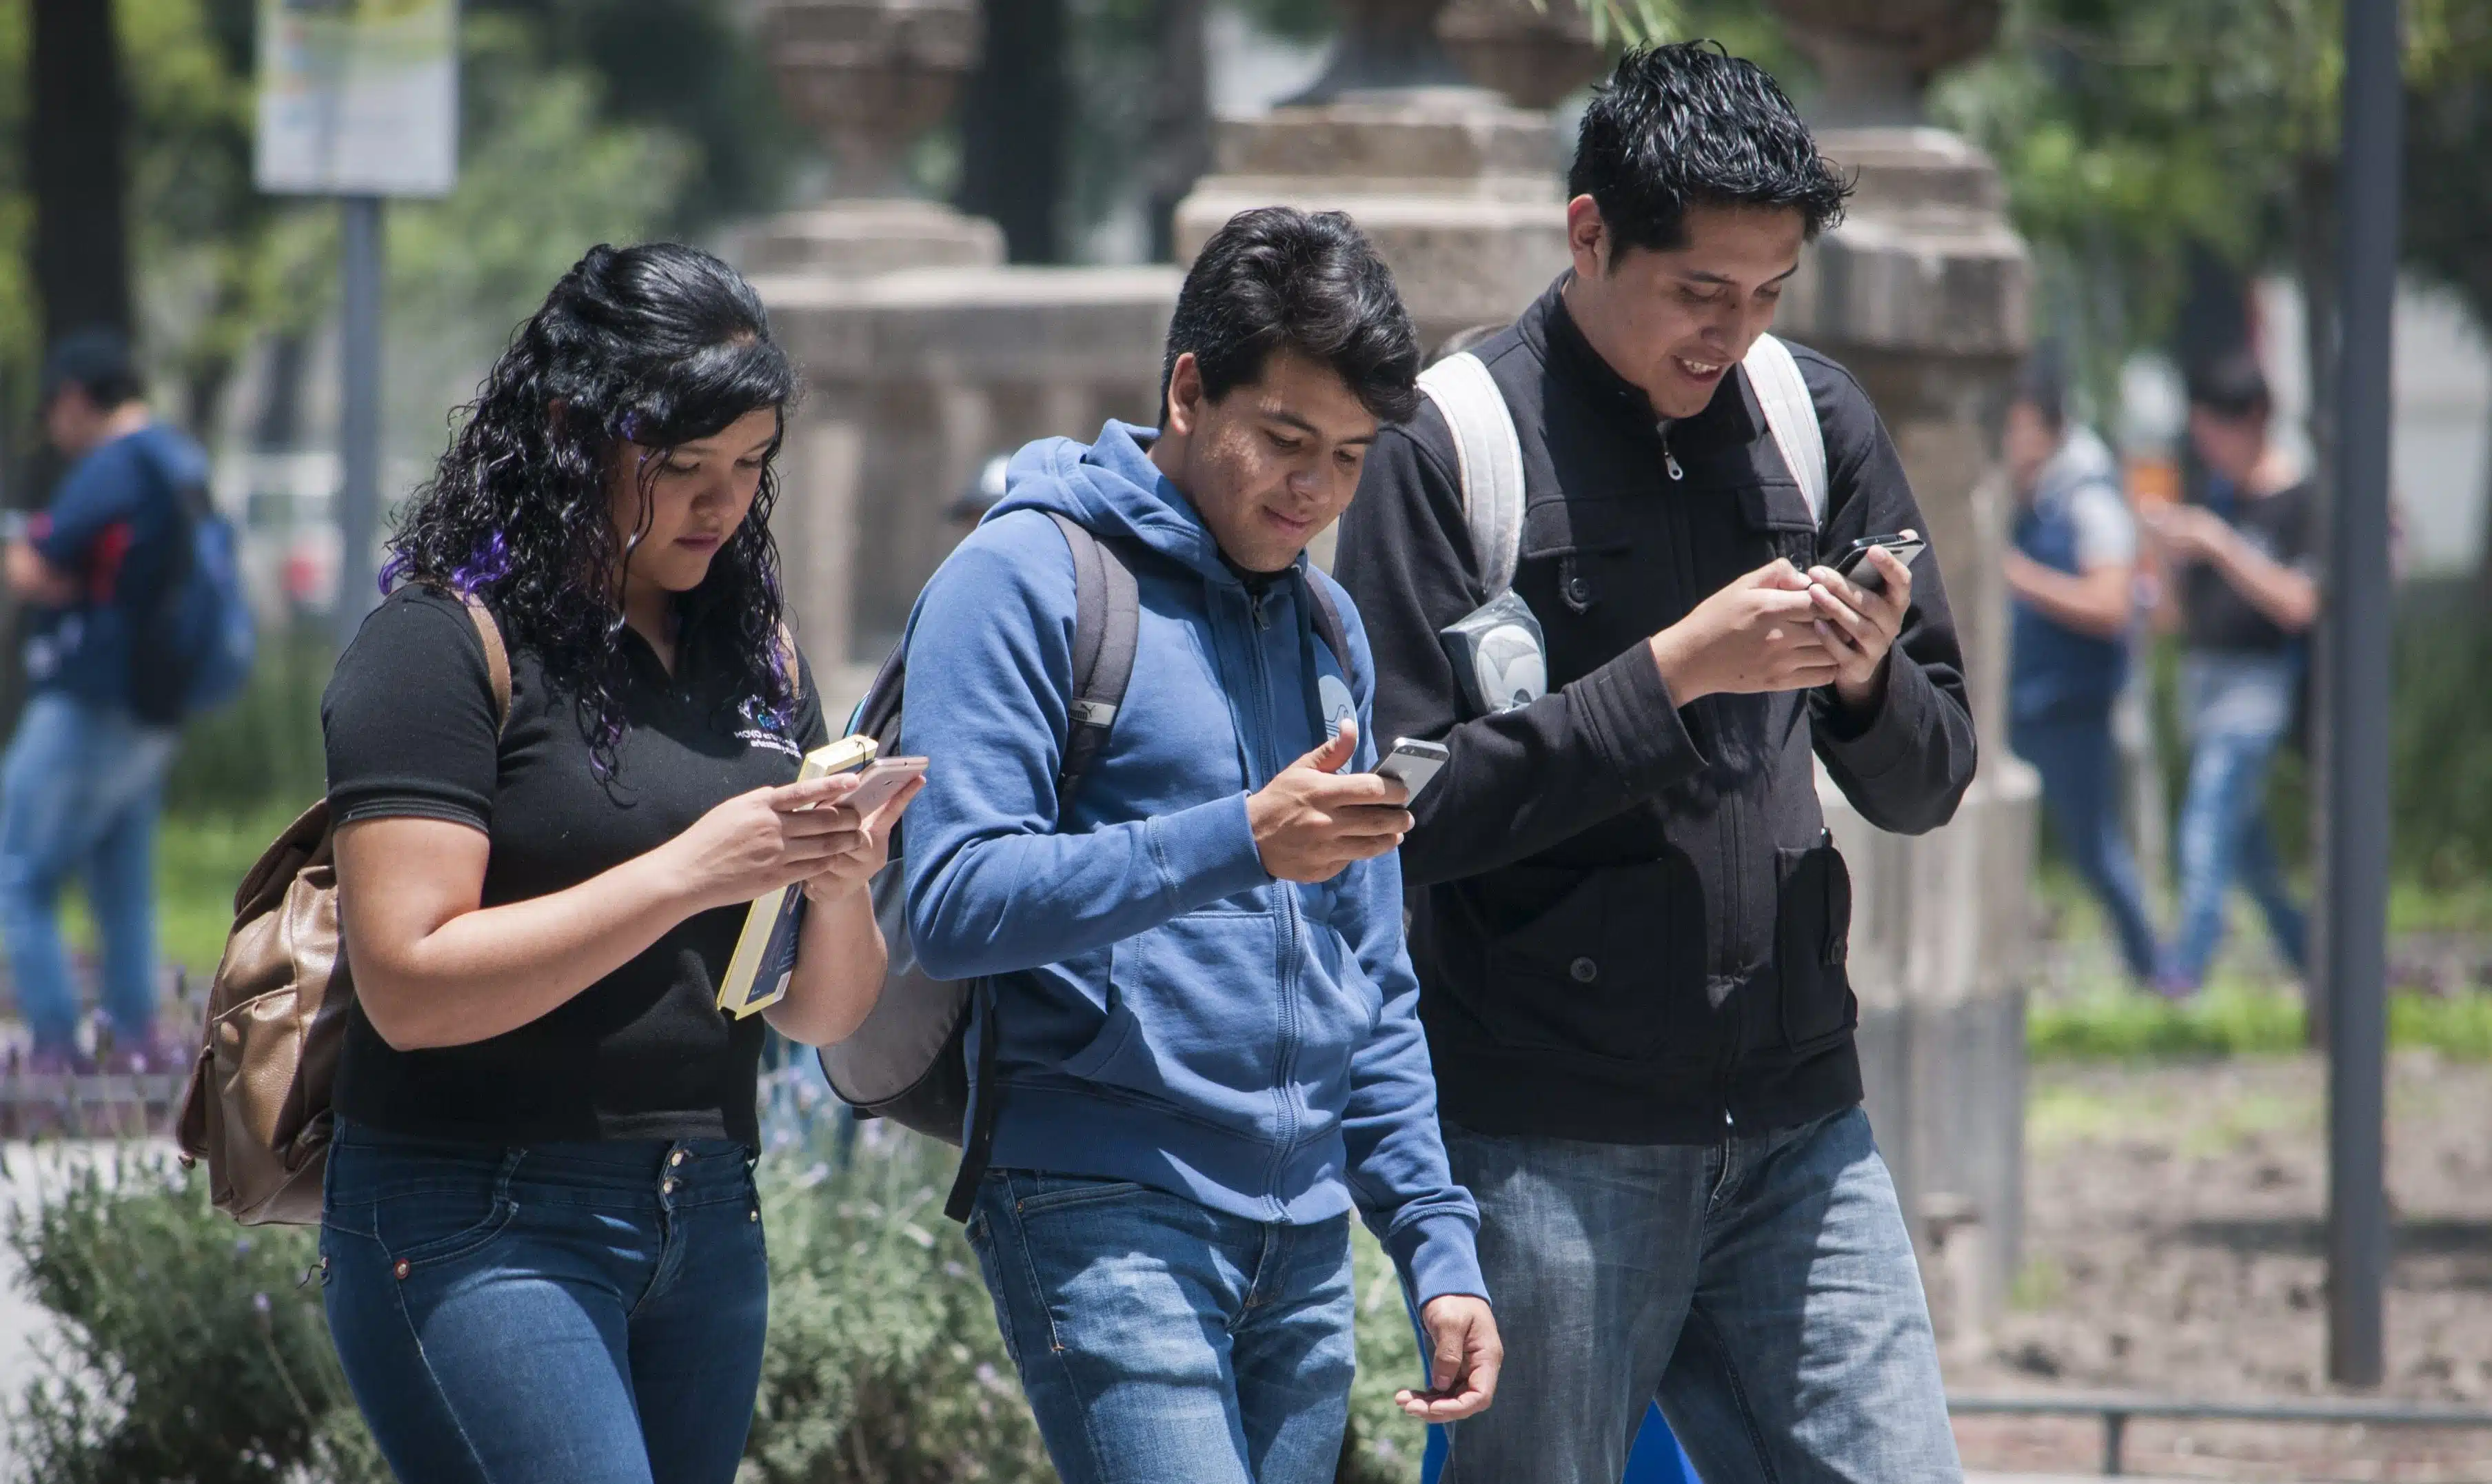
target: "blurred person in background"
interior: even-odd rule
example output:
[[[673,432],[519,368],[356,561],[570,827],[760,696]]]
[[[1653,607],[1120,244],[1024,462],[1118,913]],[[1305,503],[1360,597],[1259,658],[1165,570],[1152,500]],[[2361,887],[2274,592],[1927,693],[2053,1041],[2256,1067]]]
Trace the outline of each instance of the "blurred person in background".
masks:
[[[2314,498],[2310,483],[2270,438],[2271,397],[2259,366],[2244,352],[2199,371],[2189,382],[2188,435],[2209,475],[2198,502],[2159,509],[2147,524],[2168,577],[2157,622],[2183,637],[2180,710],[2192,754],[2178,837],[2180,905],[2175,934],[2155,982],[2166,994],[2188,994],[2199,989],[2223,936],[2226,889],[2237,876],[2260,905],[2283,959],[2299,973],[2305,967],[2305,921],[2287,887],[2264,815],[2265,783],[2274,751],[2293,724],[2305,654],[2304,637],[2321,610],[2313,549]]]
[[[127,341],[99,327],[74,332],[54,346],[42,369],[41,404],[46,436],[70,465],[49,504],[11,536],[5,552],[5,577],[14,595],[30,608],[24,655],[29,696],[0,770],[0,930],[18,1004],[33,1040],[29,1068],[51,1074],[95,1069],[77,1041],[77,996],[56,915],[59,889],[74,873],[81,876],[101,949],[101,1000],[108,1031],[107,1071],[161,1071],[187,1065],[188,1053],[159,1045],[155,1024],[156,963],[153,850],[163,784],[177,740],[174,727],[141,722],[133,709],[132,642],[143,617],[177,573],[183,490],[206,483],[209,460],[197,443],[151,416]]]
[[[2127,676],[2129,640],[2136,615],[2137,527],[2121,487],[2118,460],[2093,430],[2066,421],[2064,383],[2047,357],[2028,368],[2005,418],[2003,452],[2020,502],[2002,571],[2013,600],[2008,701],[2011,749],[2040,773],[2044,803],[2072,864],[2104,907],[2128,971],[2141,986],[2151,981],[2157,966],[2157,950],[2133,854],[2122,826],[2113,712]]]

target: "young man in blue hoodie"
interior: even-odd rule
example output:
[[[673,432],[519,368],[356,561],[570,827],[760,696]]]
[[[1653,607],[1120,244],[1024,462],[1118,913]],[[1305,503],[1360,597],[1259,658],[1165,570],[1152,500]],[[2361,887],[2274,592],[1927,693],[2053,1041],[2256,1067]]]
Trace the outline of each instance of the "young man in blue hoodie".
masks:
[[[1488,1406],[1501,1353],[1475,1256],[1476,1207],[1448,1175],[1403,927],[1396,847],[1410,823],[1402,787],[1370,772],[1373,668],[1356,613],[1303,549],[1349,503],[1380,424],[1414,410],[1419,350],[1387,271],[1346,217],[1271,208],[1241,214],[1206,244],[1183,286],[1170,333],[1160,430],[1110,422],[1093,444],[1045,439],[1012,460],[1006,495],[930,582],[911,624],[903,745],[935,760],[909,822],[907,923],[928,973],[994,980],[995,1133],[968,1232],[1052,1458],[1067,1483],[1299,1484],[1334,1477],[1353,1366],[1350,1211],[1361,1211],[1409,1282],[1432,1349],[1429,1388],[1402,1393],[1406,1411],[1438,1421]],[[1108,742],[1060,817],[1056,788],[1074,694],[1075,565],[1055,513],[1114,546],[1138,578],[1142,617],[1131,679]],[[1347,654],[1321,638],[1319,589],[1339,613]]]

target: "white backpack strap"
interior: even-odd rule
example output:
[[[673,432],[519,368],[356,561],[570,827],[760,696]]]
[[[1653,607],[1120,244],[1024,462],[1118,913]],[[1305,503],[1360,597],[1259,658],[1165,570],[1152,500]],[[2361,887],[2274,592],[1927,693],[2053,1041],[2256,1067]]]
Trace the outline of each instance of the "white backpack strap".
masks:
[[[1469,535],[1489,595],[1495,597],[1510,589],[1517,562],[1524,510],[1525,479],[1519,438],[1511,412],[1483,361],[1465,351],[1439,360],[1419,374],[1418,387],[1439,408],[1451,428]]]
[[[1823,529],[1828,507],[1828,470],[1821,427],[1803,376],[1788,346],[1770,334],[1759,336],[1743,362],[1751,387],[1755,391],[1781,457],[1808,502],[1815,523]]]

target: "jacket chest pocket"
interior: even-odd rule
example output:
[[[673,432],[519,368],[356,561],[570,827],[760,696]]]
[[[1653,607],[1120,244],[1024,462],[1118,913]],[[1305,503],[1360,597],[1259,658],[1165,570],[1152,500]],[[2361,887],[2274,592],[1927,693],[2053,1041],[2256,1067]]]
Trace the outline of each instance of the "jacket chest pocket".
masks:
[[[1736,492],[1740,522],[1755,559],[1750,566],[1761,566],[1778,557],[1787,558],[1803,571],[1820,561],[1818,523],[1805,496],[1795,484],[1755,484],[1741,487]]]
[[[1847,865],[1830,840],[1823,838],[1817,846],[1776,850],[1776,950],[1780,1028],[1785,1044],[1796,1048],[1845,1032],[1856,1022],[1856,1011],[1846,969],[1853,896]]]
[[[1636,543],[1628,519],[1610,499],[1547,500],[1527,508],[1519,548],[1516,585],[1545,624],[1558,611],[1581,617],[1591,613],[1608,598],[1619,595],[1631,575]]]

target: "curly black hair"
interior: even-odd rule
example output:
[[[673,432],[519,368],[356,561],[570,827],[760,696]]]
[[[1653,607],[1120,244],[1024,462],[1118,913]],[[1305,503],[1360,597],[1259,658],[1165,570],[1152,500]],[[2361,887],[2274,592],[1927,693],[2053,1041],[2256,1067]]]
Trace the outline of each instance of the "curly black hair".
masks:
[[[1769,74],[1750,61],[1730,56],[1718,43],[1689,42],[1629,50],[1583,115],[1568,182],[1569,196],[1591,195],[1614,241],[1612,262],[1629,249],[1671,251],[1686,245],[1685,214],[1690,205],[1795,208],[1801,214],[1809,237],[1839,223],[1852,185],[1820,152],[1796,110]]]
[[[401,516],[379,580],[384,594],[408,581],[485,600],[514,645],[535,651],[549,671],[577,689],[582,726],[600,772],[611,779],[617,766],[624,676],[622,584],[639,531],[618,536],[610,514],[609,478],[626,440],[663,453],[718,432],[757,409],[786,410],[800,393],[797,374],[770,333],[760,299],[733,268],[710,253],[677,243],[594,247],[566,274],[514,337],[458,421],[448,448]],[[733,675],[727,693],[743,717],[781,729],[793,714],[796,684],[779,645],[783,609],[779,558],[768,523],[777,493],[774,440],[750,512],[714,558],[700,586],[678,599],[683,644]],[[659,456],[638,464],[645,522]]]

